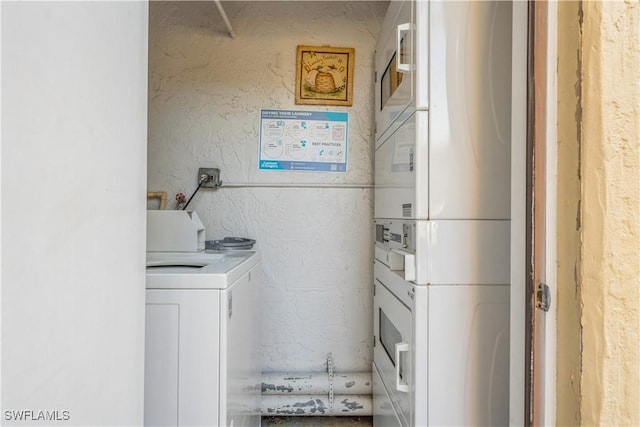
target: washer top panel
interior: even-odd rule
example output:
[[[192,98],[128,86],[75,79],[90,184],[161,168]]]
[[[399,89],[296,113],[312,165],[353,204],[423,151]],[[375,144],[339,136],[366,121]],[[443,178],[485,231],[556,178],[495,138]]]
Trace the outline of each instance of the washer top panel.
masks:
[[[147,252],[146,263],[146,289],[226,289],[258,263],[261,258],[257,251],[236,251],[230,252],[226,251],[207,250],[196,252]]]

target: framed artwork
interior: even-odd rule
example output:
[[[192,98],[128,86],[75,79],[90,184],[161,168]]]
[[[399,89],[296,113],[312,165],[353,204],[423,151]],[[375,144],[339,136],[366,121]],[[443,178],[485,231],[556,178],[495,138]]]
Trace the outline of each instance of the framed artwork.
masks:
[[[296,89],[295,104],[351,106],[353,102],[353,82],[355,55],[355,50],[351,48],[320,46],[297,46],[296,75]]]

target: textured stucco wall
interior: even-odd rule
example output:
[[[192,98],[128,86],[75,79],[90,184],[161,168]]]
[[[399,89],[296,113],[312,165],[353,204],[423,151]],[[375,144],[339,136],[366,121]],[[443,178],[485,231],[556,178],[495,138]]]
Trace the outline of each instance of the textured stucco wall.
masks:
[[[558,57],[558,302],[557,425],[568,426],[640,426],[640,350],[640,8],[637,2],[558,2]]]
[[[640,147],[640,4],[636,1],[606,1],[602,2],[583,2],[583,68],[582,207],[582,325],[583,331],[581,425],[640,426]]]
[[[221,167],[223,181],[230,183],[274,184],[263,188],[228,188],[201,191],[189,206],[198,212],[207,229],[207,240],[237,235],[256,239],[263,255],[265,275],[263,291],[263,342],[265,370],[324,370],[327,352],[332,352],[337,370],[369,370],[371,361],[372,195],[371,188],[302,188],[280,187],[276,184],[372,184],[373,53],[378,30],[386,9],[386,2],[222,2],[237,36],[231,40],[213,2],[150,2],[148,190],[169,192],[168,208],[174,208],[173,196],[180,191],[188,196],[195,189],[198,167]],[[262,108],[281,109],[345,111],[349,113],[348,172],[344,174],[258,171],[259,115]],[[354,101],[352,108],[294,105],[295,61],[296,45],[354,46],[356,54]]]

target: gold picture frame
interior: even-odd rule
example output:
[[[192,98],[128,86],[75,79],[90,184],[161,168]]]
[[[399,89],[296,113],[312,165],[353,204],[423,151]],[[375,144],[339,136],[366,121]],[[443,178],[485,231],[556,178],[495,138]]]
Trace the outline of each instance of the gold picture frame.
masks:
[[[353,84],[355,53],[355,48],[320,46],[309,46],[297,45],[295,104],[318,105],[353,106]]]

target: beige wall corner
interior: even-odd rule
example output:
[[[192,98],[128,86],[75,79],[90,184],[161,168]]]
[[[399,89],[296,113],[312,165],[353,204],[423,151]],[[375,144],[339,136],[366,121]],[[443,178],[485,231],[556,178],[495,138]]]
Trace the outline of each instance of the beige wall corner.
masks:
[[[607,1],[603,2],[583,2],[582,81],[582,144],[581,148],[582,192],[582,247],[581,258],[582,286],[580,292],[582,307],[582,342],[581,425],[622,426],[636,426],[640,425],[640,283],[640,78],[640,6],[637,1]]]

